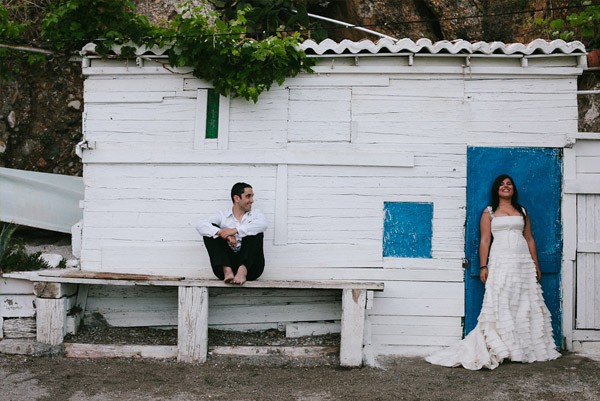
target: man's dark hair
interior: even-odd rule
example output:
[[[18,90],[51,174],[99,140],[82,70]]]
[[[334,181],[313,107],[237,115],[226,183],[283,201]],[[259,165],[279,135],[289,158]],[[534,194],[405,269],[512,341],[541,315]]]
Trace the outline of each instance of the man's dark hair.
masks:
[[[245,188],[252,188],[252,186],[246,183],[242,182],[237,182],[239,183],[234,184],[231,190],[231,197],[232,203],[234,200],[234,196],[236,195],[240,197],[240,199],[245,190]]]

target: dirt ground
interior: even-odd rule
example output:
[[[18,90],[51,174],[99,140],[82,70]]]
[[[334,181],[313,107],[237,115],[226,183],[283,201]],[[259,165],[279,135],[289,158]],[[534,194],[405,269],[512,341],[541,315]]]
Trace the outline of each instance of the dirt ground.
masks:
[[[554,361],[530,364],[506,363],[494,370],[470,371],[460,368],[446,368],[430,365],[421,358],[395,358],[382,361],[381,368],[366,368],[346,369],[332,364],[306,363],[274,357],[209,357],[208,363],[197,365],[184,364],[171,360],[109,359],[72,359],[61,357],[33,357],[0,355],[0,401],[34,400],[59,401],[99,400],[226,400],[230,401],[259,400],[329,401],[336,400],[530,400],[600,400],[600,363],[572,353]]]

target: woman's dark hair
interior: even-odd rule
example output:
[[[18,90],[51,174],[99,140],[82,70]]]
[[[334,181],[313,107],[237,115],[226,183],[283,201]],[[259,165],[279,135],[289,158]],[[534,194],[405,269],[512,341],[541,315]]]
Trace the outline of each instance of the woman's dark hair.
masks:
[[[240,197],[241,197],[245,190],[245,188],[252,188],[252,186],[246,183],[242,182],[237,182],[239,183],[234,184],[231,190],[231,200],[234,201],[234,196],[236,195]]]
[[[513,178],[506,174],[500,174],[494,181],[492,185],[491,191],[492,201],[492,210],[495,211],[499,205],[499,197],[498,192],[501,185],[504,180],[508,178],[511,182],[513,186],[513,195],[511,199],[511,204],[515,210],[516,210],[522,215],[525,222],[526,222],[526,218],[524,213],[523,208],[518,202],[518,192],[517,187]]]

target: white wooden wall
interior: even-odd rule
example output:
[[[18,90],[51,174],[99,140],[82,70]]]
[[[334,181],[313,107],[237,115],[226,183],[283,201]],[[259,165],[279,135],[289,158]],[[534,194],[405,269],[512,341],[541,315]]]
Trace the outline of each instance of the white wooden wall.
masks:
[[[566,282],[563,286],[566,317],[563,329],[569,349],[579,350],[600,349],[600,149],[600,134],[591,134],[581,133],[572,139],[576,141],[572,149],[565,149],[565,220],[575,221],[576,225],[565,227],[565,264],[563,277]]]
[[[563,57],[525,68],[510,58],[476,58],[466,70],[461,57],[421,58],[411,67],[394,57],[368,57],[355,66],[352,59],[329,60],[316,67],[318,74],[298,76],[262,95],[257,104],[238,99],[221,99],[219,139],[204,140],[204,113],[208,85],[186,74],[170,74],[160,67],[126,68],[117,61],[93,61],[86,73],[84,134],[93,149],[84,151],[85,202],[81,264],[83,269],[211,277],[208,258],[192,222],[230,205],[229,190],[235,181],[248,181],[255,189],[255,206],[267,214],[270,225],[265,238],[267,262],[265,278],[317,278],[383,280],[387,289],[377,296],[369,317],[367,344],[374,354],[423,354],[438,346],[449,345],[461,337],[464,306],[463,269],[467,146],[534,146],[563,147],[568,133],[576,131],[575,58]],[[383,202],[433,202],[432,259],[382,258]],[[323,308],[330,308],[326,302],[311,306],[312,315],[290,316],[288,320],[324,320]],[[175,301],[174,294],[163,297],[167,310]],[[251,297],[249,312],[260,300]],[[235,318],[217,324],[232,325]]]

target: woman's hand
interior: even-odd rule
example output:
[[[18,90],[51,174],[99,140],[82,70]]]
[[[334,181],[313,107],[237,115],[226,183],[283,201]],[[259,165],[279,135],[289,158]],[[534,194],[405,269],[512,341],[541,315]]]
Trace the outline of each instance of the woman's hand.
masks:
[[[542,279],[541,278],[542,274],[540,269],[536,264],[536,278],[538,282]]]
[[[487,267],[483,267],[481,268],[480,269],[480,279],[484,285],[486,283],[488,276],[488,269]]]

